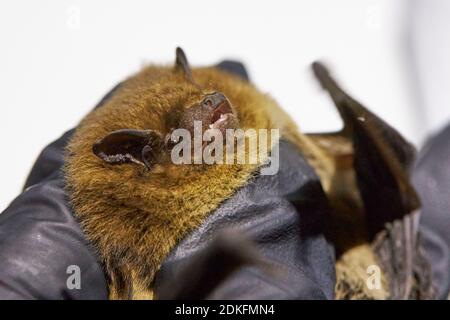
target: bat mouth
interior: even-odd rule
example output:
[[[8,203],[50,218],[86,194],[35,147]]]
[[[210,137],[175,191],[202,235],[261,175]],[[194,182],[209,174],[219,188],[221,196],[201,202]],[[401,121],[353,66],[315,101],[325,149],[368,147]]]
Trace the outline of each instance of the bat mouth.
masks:
[[[228,121],[230,118],[235,116],[234,110],[232,108],[229,102],[230,101],[224,100],[226,101],[221,102],[215,109],[212,116],[211,121],[210,127],[211,129],[223,127]]]

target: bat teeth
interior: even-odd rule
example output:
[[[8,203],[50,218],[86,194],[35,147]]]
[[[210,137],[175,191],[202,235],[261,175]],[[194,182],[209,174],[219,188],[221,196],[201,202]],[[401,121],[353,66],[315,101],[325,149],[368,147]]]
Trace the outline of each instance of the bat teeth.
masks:
[[[217,120],[213,123],[209,125],[210,130],[211,129],[214,129],[218,127],[219,124],[227,120],[229,116],[229,114],[221,114],[219,119]]]

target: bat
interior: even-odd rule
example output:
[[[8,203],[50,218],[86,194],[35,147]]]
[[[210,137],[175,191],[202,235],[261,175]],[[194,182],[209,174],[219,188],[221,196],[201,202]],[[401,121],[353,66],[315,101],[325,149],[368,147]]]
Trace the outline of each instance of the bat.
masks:
[[[314,72],[324,88],[330,93],[344,121],[344,129],[338,133],[301,134],[294,122],[275,101],[248,82],[217,68],[191,68],[183,51],[177,47],[174,66],[149,66],[123,82],[101,107],[90,112],[80,123],[67,147],[65,171],[66,188],[73,210],[89,240],[94,246],[105,269],[111,299],[156,299],[152,288],[155,276],[163,261],[180,239],[199,226],[222,202],[230,197],[257,174],[262,162],[226,165],[209,164],[177,165],[172,162],[173,151],[181,141],[173,134],[180,129],[195,135],[197,122],[202,135],[214,128],[224,135],[229,129],[278,129],[282,138],[294,144],[318,174],[333,212],[331,237],[338,251],[336,269],[338,274],[337,297],[357,296],[364,279],[345,267],[348,261],[364,262],[367,255],[387,271],[389,298],[430,297],[431,291],[425,271],[426,264],[419,253],[417,221],[418,198],[409,181],[407,169],[414,157],[413,148],[392,128],[342,91],[320,63],[313,64]],[[236,269],[252,262],[250,250],[241,250],[236,246],[223,246],[218,242],[192,262],[188,270],[204,270],[205,283],[194,287],[188,280],[177,282],[176,291],[163,293],[163,297],[207,297],[214,287]],[[224,266],[222,275],[216,279],[207,276],[208,265],[213,264],[211,257],[232,257],[236,263]],[[267,144],[268,154],[274,150],[275,142]],[[406,246],[395,246],[399,239],[404,239]],[[372,294],[362,289],[363,298]],[[208,143],[201,143],[202,151],[208,147]],[[243,252],[248,254],[248,259],[243,259]]]
[[[173,130],[181,128],[192,134],[195,122],[201,121],[201,134],[212,128],[221,131],[236,128],[280,129],[281,135],[293,141],[301,140],[291,119],[272,99],[258,90],[246,80],[216,68],[190,68],[185,55],[181,49],[177,49],[175,66],[150,66],[122,83],[104,104],[87,115],[80,123],[67,147],[65,173],[67,193],[74,211],[89,241],[94,245],[105,268],[111,299],[154,298],[152,287],[155,275],[164,259],[180,239],[199,226],[205,218],[256,174],[260,166],[255,164],[210,165],[206,164],[178,165],[172,163],[170,155],[178,141],[173,141]]]

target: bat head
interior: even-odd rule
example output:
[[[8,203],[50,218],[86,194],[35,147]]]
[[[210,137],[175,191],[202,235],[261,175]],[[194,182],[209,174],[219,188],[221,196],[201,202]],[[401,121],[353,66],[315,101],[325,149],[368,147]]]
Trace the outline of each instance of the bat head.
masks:
[[[185,55],[181,48],[177,48],[176,55],[176,61],[174,71],[183,75],[186,81],[193,86],[188,95],[178,97],[178,101],[172,106],[164,116],[164,125],[162,130],[146,130],[122,129],[111,132],[96,142],[93,146],[93,153],[109,164],[117,164],[132,163],[146,166],[149,170],[156,164],[165,164],[170,162],[170,154],[175,145],[180,142],[180,138],[171,135],[176,129],[185,129],[192,135],[204,133],[207,129],[218,129],[221,133],[225,134],[226,129],[236,129],[238,125],[238,118],[234,108],[226,96],[220,92],[205,92],[194,80]],[[200,126],[202,132],[195,132],[195,124]],[[204,142],[203,147],[208,144]]]

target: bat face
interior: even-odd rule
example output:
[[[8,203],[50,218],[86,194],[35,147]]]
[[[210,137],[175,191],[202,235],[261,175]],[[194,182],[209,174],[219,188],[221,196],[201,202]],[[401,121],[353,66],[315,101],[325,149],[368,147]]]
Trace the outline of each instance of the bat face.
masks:
[[[192,136],[204,134],[208,129],[217,129],[224,135],[227,129],[236,129],[238,125],[238,120],[235,110],[227,97],[222,92],[214,91],[206,94],[193,79],[191,70],[183,51],[178,47],[176,61],[175,72],[184,76],[184,80],[193,88],[187,92],[180,88],[175,95],[176,101],[163,116],[163,125],[161,130],[144,130],[124,129],[113,131],[95,143],[92,148],[94,154],[109,164],[117,164],[132,163],[146,166],[150,170],[157,164],[166,165],[171,163],[171,151],[181,140],[180,136],[173,135],[174,131],[184,129]],[[206,147],[208,143],[203,141],[202,148]]]
[[[187,130],[192,137],[197,134],[202,135],[209,129],[217,129],[223,134],[229,129],[236,129],[238,125],[238,120],[236,112],[227,98],[222,92],[214,92],[205,95],[201,95],[199,100],[187,107],[184,106],[171,108],[165,116],[166,127],[163,131],[157,130],[143,130],[123,129],[112,132],[95,143],[93,147],[93,153],[106,162],[112,164],[116,164],[133,163],[141,165],[145,165],[148,169],[152,169],[156,164],[161,165],[170,165],[172,149],[180,142],[180,138],[172,134],[176,130],[183,129]],[[201,132],[195,132],[196,125],[201,128]],[[206,147],[209,143],[203,143],[202,148]]]

